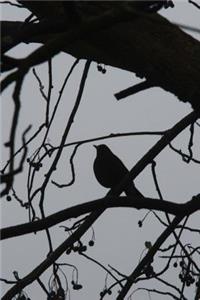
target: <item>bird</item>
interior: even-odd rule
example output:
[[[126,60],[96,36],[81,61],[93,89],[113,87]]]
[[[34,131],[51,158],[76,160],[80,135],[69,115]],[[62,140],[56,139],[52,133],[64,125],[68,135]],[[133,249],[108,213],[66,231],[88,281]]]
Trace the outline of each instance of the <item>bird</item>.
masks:
[[[103,144],[99,145],[93,145],[96,149],[96,157],[94,161],[93,168],[95,176],[98,182],[103,186],[107,188],[113,188],[120,184],[120,183],[123,179],[128,173],[129,171],[124,164],[110,149],[107,145]],[[140,195],[141,197],[141,194],[136,188],[134,184],[130,178],[124,188],[124,191],[127,196],[133,195]]]

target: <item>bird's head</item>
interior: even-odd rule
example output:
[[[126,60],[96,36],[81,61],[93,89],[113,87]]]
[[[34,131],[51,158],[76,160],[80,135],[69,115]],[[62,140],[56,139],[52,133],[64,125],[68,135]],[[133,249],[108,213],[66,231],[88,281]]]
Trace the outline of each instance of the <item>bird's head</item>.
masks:
[[[96,147],[97,152],[101,152],[106,151],[106,153],[109,149],[105,144],[102,144],[98,145],[94,145],[95,149]]]

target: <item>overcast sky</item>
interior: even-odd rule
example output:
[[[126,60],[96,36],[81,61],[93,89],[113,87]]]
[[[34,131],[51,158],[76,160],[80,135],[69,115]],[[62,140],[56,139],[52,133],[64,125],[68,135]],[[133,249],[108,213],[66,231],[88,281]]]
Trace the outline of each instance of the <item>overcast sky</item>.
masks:
[[[151,89],[117,102],[113,94],[140,81],[134,74],[114,68],[106,66],[107,71],[104,75],[97,71],[97,66],[95,62],[91,66],[82,101],[69,135],[68,142],[98,137],[112,133],[134,132],[152,130],[166,130],[191,111],[190,105],[181,103],[175,96],[158,88]],[[132,209],[113,209],[104,213],[94,226],[96,240],[95,247],[89,247],[87,254],[106,265],[110,264],[124,274],[129,274],[136,265],[143,250],[145,241],[154,242],[163,229],[151,214],[141,230],[136,223],[145,215],[146,211],[139,212]],[[71,205],[96,199],[104,196],[107,190],[98,184],[93,173],[93,163],[95,156],[94,142],[80,146],[74,161],[76,173],[76,180],[74,185],[66,189],[58,189],[50,183],[46,192],[45,209],[47,215],[65,208]],[[199,193],[199,165],[184,163],[179,156],[167,148],[156,158],[158,177],[164,199],[181,203],[189,200],[194,195]],[[2,277],[13,280],[12,271],[17,270],[21,278],[28,273],[45,258],[48,250],[48,244],[44,232],[36,235],[28,235],[2,242]],[[31,70],[24,81],[21,97],[22,106],[21,113],[21,119],[19,124],[17,146],[21,143],[21,134],[29,124],[33,125],[30,135],[37,130],[38,126],[44,121],[45,103],[40,94],[37,82]],[[79,279],[84,288],[79,291],[71,291],[71,300],[99,299],[98,294],[104,286],[105,272],[99,267],[76,254],[68,257],[64,254],[58,261],[77,265],[79,272]],[[158,136],[141,136],[135,137],[109,139],[104,141],[121,159],[130,169],[160,137]],[[73,106],[78,91],[78,87],[85,62],[81,61],[74,71],[69,83],[66,88],[52,129],[48,140],[54,145],[58,145],[69,114]],[[186,1],[177,1],[175,8],[160,12],[169,19],[177,23],[186,24],[200,28],[199,19],[200,11]],[[52,108],[56,101],[62,84],[66,75],[74,61],[74,57],[61,53],[53,59],[53,87]],[[3,201],[2,206],[2,227],[23,223],[27,221],[27,212],[22,210],[17,203]],[[1,106],[2,142],[7,142],[13,108],[11,98],[13,86],[4,92]],[[64,151],[57,169],[52,178],[61,184],[69,181],[71,177],[69,159],[73,149],[69,147]],[[158,197],[152,179],[150,167],[147,167],[136,180],[136,185],[145,196]],[[2,20],[23,20],[28,14],[26,10],[20,9],[4,4],[2,8]],[[14,186],[20,197],[26,201],[26,185],[27,167],[23,174],[18,177]],[[34,50],[38,45],[26,45],[22,44],[8,53],[12,56],[23,57]],[[31,299],[44,299],[45,295],[36,283],[25,289]],[[54,246],[58,246],[67,236],[58,226],[51,230]],[[186,150],[190,130],[186,130],[173,144]],[[47,63],[36,68],[44,83],[47,83]],[[139,292],[134,295],[134,300],[149,299],[147,293]],[[185,234],[185,242],[190,242],[199,245],[194,236]],[[40,139],[30,145],[29,156],[37,149]],[[72,270],[66,266],[63,270],[67,275],[70,287]],[[92,232],[90,229],[83,239],[86,244],[91,238]],[[37,178],[36,186],[40,185],[43,179],[43,170]],[[200,227],[199,218],[193,216],[193,226]],[[41,279],[47,280],[51,274],[49,270]],[[7,155],[2,146],[2,159],[6,159]],[[200,135],[197,129],[194,135],[197,141]],[[178,276],[174,274],[173,281],[178,284]],[[199,39],[199,35],[188,31],[188,33]],[[159,265],[155,265],[159,270],[163,262],[159,260]],[[155,294],[152,299],[160,299]],[[193,296],[193,289],[189,293]]]

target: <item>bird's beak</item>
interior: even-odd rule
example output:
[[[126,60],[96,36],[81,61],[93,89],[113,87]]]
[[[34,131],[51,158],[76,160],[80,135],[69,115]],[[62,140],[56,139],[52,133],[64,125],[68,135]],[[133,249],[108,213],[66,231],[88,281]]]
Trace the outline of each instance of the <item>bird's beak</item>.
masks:
[[[96,145],[93,145],[97,150],[98,146]]]

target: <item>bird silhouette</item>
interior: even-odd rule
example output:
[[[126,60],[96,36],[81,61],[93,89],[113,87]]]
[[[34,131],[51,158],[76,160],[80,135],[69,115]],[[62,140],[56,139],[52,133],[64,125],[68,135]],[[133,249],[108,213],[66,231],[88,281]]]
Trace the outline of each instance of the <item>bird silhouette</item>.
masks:
[[[107,188],[113,188],[117,186],[123,179],[127,174],[129,172],[125,165],[123,163],[109,148],[109,147],[104,144],[100,144],[102,145],[94,145],[95,149],[96,147],[97,152],[96,159],[95,157],[93,168],[95,176],[98,182],[103,186]],[[127,196],[133,195],[140,195],[141,197],[141,194],[136,188],[131,180],[129,180],[124,188],[124,192],[125,192]]]

